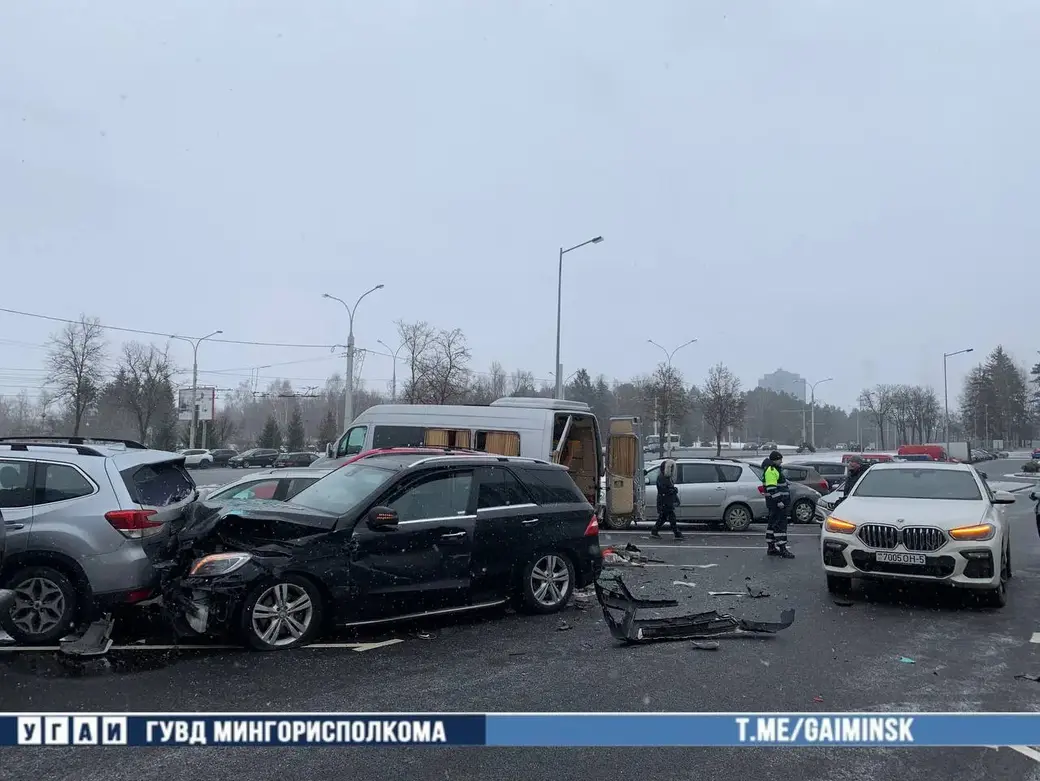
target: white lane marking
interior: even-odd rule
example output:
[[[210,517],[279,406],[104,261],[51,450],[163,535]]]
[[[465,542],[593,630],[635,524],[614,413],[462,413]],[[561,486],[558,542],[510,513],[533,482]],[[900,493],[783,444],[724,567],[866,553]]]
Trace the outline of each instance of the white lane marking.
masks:
[[[701,545],[690,545],[677,544],[673,545],[641,545],[639,549],[649,549],[694,550],[762,550],[763,546],[723,546]]]
[[[1021,754],[1039,763],[1040,763],[1040,752],[1034,748],[1029,746],[1008,746],[1008,748]]]
[[[170,644],[135,644],[133,645],[113,645],[108,650],[125,651],[141,650],[152,651],[185,650],[245,650],[242,645],[204,644],[182,644],[178,645]],[[320,643],[304,646],[303,649],[352,649],[357,652],[368,651],[404,642],[400,639],[392,639],[384,641],[369,643]],[[61,646],[12,646],[0,646],[0,652],[56,652],[61,650]]]
[[[715,532],[699,531],[683,531],[684,536],[704,536],[727,537],[753,537],[764,536],[764,528],[761,532],[737,532],[719,531]],[[620,535],[643,535],[649,538],[649,530],[600,530],[601,536]],[[789,532],[789,536],[804,536],[819,537],[818,530],[814,532]]]
[[[1036,643],[1040,644],[1040,632],[1034,632],[1031,637],[1030,640],[1031,643]]]

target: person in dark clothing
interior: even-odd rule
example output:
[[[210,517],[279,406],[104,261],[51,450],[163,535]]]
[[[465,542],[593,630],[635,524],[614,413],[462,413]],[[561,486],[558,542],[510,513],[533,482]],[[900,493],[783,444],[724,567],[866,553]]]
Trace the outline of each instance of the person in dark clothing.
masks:
[[[662,462],[656,482],[657,494],[657,521],[651,532],[652,537],[659,538],[661,529],[667,522],[676,540],[684,538],[677,525],[675,509],[678,504],[678,491],[674,481],[676,462],[670,459]]]
[[[787,529],[788,519],[788,509],[790,505],[790,491],[788,482],[782,471],[782,454],[778,451],[774,451],[762,462],[763,477],[768,515],[768,521],[766,535],[767,555],[790,559],[794,559],[794,554],[789,550]]]
[[[844,482],[842,497],[843,500],[849,496],[853,489],[868,469],[870,465],[860,455],[853,455],[848,460],[847,465],[848,473]]]

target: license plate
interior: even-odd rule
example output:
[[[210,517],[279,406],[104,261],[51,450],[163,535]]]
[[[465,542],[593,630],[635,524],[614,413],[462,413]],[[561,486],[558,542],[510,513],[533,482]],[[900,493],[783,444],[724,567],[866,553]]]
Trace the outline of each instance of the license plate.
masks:
[[[925,555],[904,553],[878,552],[876,555],[876,561],[881,562],[897,564],[918,565],[923,565],[927,564],[927,558]]]

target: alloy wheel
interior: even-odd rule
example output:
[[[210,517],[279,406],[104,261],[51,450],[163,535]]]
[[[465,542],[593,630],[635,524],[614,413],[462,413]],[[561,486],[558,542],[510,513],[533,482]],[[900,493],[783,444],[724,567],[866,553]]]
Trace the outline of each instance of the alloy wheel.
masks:
[[[253,607],[251,617],[252,629],[257,638],[271,646],[282,647],[297,643],[309,631],[314,615],[314,605],[307,591],[302,587],[293,583],[281,582],[265,590],[256,601]]]
[[[811,503],[805,501],[797,502],[794,508],[795,519],[800,523],[807,523],[812,519],[814,512]]]
[[[546,607],[554,607],[566,598],[570,585],[570,572],[566,563],[560,555],[550,554],[544,556],[537,561],[532,569],[530,577],[531,592],[535,600],[540,604]]]
[[[10,611],[10,619],[14,625],[27,634],[42,635],[56,627],[64,619],[66,608],[66,599],[61,587],[47,578],[36,576],[22,582],[14,588],[14,604]]]

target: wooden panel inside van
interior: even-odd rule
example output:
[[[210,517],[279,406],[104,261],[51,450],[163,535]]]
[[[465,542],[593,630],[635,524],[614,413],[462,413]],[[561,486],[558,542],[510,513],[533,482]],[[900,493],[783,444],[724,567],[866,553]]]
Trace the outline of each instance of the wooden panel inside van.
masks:
[[[610,423],[609,440],[607,455],[607,477],[610,487],[610,513],[621,516],[632,514],[635,509],[635,489],[634,482],[638,465],[639,439],[630,420],[622,419],[618,420],[612,419]]]

